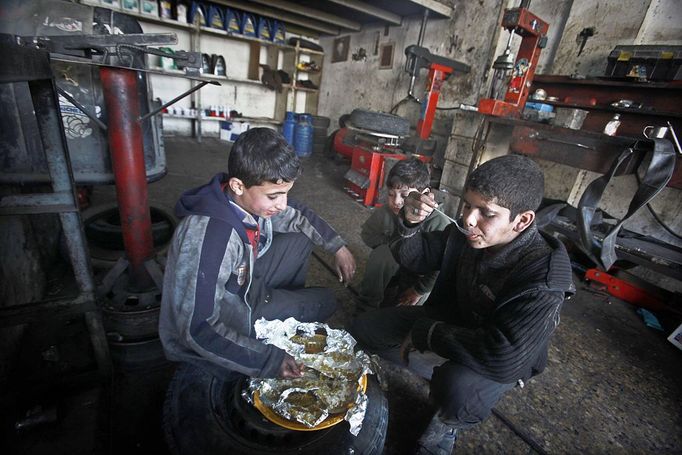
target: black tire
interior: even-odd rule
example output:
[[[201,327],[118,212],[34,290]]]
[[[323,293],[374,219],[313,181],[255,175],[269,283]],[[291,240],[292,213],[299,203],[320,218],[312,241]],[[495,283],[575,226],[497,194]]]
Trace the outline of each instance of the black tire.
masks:
[[[350,116],[350,124],[358,128],[374,131],[381,133],[403,136],[408,136],[410,131],[410,125],[408,120],[392,114],[380,112],[370,111],[359,109],[354,109]]]
[[[250,404],[240,396],[246,379],[223,381],[189,364],[181,364],[176,372],[168,388],[163,411],[163,426],[167,444],[173,455],[211,454],[302,454],[349,453],[371,455],[382,453],[385,441],[388,422],[387,400],[374,378],[369,378],[367,391],[368,407],[361,431],[356,438],[349,431],[349,424],[344,421],[327,429],[315,431],[296,431],[286,429],[268,421]]]
[[[109,268],[121,257],[125,254],[123,243],[119,211],[116,203],[92,206],[81,213],[86,238],[94,267]],[[177,223],[171,212],[162,208],[151,206],[150,211],[152,223],[152,235],[155,254],[163,254],[167,250]]]
[[[319,127],[324,128],[325,130],[329,127],[330,123],[330,119],[327,117],[313,115],[312,118],[312,125],[314,128]]]
[[[119,368],[126,371],[145,370],[168,366],[169,362],[166,358],[159,338],[149,340],[129,343],[109,341],[110,354],[113,363]]]
[[[348,114],[344,114],[340,116],[338,120],[339,128],[343,128],[347,127],[350,120],[350,115]]]

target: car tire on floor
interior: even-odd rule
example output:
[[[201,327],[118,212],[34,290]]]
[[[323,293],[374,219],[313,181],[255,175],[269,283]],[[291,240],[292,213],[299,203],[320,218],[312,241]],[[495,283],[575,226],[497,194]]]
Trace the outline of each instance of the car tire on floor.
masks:
[[[382,453],[385,441],[388,422],[388,409],[387,400],[375,379],[370,376],[367,389],[368,405],[362,429],[356,438],[349,431],[349,424],[345,421],[326,429],[314,431],[302,431],[288,430],[269,421],[241,396],[246,378],[225,381],[215,377],[192,365],[180,364],[168,388],[163,411],[163,424],[166,441],[173,455],[208,454],[277,454],[290,455],[297,454],[346,453],[373,455]]]

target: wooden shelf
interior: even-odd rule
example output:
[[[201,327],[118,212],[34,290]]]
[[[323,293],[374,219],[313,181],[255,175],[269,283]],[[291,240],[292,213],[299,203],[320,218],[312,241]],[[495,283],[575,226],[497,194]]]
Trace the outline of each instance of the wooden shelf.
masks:
[[[183,115],[181,115],[166,113],[161,114],[166,118],[182,119],[196,121],[198,120],[203,121],[217,121],[238,122],[245,121],[243,122],[264,123],[278,125],[282,125],[282,122],[272,118],[266,117],[240,117],[230,118],[216,117],[204,116],[198,117]]]
[[[200,77],[207,79],[211,79],[219,81],[224,81],[233,83],[238,84],[243,84],[260,86],[266,88],[261,81],[257,80],[245,79],[209,74],[201,74]],[[175,75],[185,75],[184,71],[175,69],[165,69],[161,67],[150,67],[150,69],[153,69],[162,73],[166,73],[170,76]]]
[[[201,124],[203,120],[212,121],[245,121],[281,125],[285,114],[288,110],[316,114],[319,100],[320,88],[308,88],[295,85],[299,74],[305,73],[318,87],[320,82],[324,52],[300,46],[300,42],[292,44],[274,42],[197,24],[192,24],[119,8],[111,8],[91,0],[78,0],[80,3],[111,10],[134,18],[143,24],[157,24],[169,28],[183,31],[182,38],[189,36],[190,51],[201,52],[203,45],[215,47],[215,43],[205,41],[200,38],[211,37],[249,44],[249,54],[244,63],[248,69],[248,77],[244,78],[209,74],[200,74],[197,79],[220,83],[224,85],[236,87],[240,85],[259,87],[275,99],[273,112],[262,112],[273,117],[243,117],[232,119],[211,117],[164,114],[164,117],[195,121],[193,132],[200,140],[201,134]],[[275,69],[281,60],[281,69],[287,72],[290,76],[292,83],[282,85],[282,90],[273,92],[258,79],[253,78],[260,75],[259,65],[264,51],[265,55],[265,63]],[[319,61],[320,71],[298,70],[295,65],[301,60],[312,60],[312,55]],[[185,71],[155,67],[153,73],[162,76],[185,76]],[[201,98],[201,93],[197,92],[191,98],[193,106],[211,103]],[[224,55],[228,61],[229,55]],[[228,49],[233,50],[234,45]]]

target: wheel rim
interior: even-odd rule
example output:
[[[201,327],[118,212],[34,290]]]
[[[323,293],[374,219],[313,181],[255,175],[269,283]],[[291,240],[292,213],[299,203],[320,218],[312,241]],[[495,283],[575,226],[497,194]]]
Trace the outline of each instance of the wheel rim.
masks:
[[[211,408],[215,414],[216,420],[224,429],[239,438],[242,445],[252,448],[262,453],[264,448],[271,449],[272,453],[278,453],[287,450],[300,450],[321,440],[332,428],[309,432],[290,430],[279,426],[269,421],[250,403],[240,395],[246,384],[245,379],[227,383],[213,378],[211,385]]]

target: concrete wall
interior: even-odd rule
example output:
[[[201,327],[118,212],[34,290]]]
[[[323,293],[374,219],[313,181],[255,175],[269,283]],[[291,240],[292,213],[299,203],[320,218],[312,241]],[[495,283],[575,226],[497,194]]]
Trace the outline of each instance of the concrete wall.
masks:
[[[548,46],[542,53],[538,69],[539,74],[579,74],[589,77],[603,75],[609,52],[618,44],[682,44],[682,4],[676,0],[533,0],[530,9],[550,24]],[[432,52],[471,64],[472,70],[468,75],[451,77],[443,88],[439,106],[452,106],[459,103],[474,104],[487,93],[490,82],[489,66],[505,45],[509,34],[499,29],[500,11],[505,7],[518,5],[518,1],[482,0],[476,2],[460,0],[455,2],[455,11],[451,19],[429,21],[424,44]],[[404,59],[401,51],[407,44],[416,43],[421,17],[407,19],[401,27],[391,27],[385,36],[383,28],[375,27],[351,35],[351,50],[362,47],[372,51],[376,32],[380,31],[380,42],[396,42],[396,57],[392,70],[378,70],[378,57],[371,56],[366,61],[331,63],[328,51],[322,85],[324,91],[320,99],[320,112],[334,119],[354,108],[373,109],[387,111],[407,93],[408,77],[403,71]],[[485,135],[486,131],[481,129],[481,117],[474,113],[455,111],[439,111],[437,120],[440,125],[452,124],[447,145],[441,187],[456,197],[471,167],[500,154],[507,153],[509,129],[500,128],[488,133],[487,141],[475,140],[476,134]],[[554,163],[540,162],[547,174],[546,192],[548,196],[576,202],[584,187],[598,175]],[[682,199],[678,190],[667,188],[651,204],[662,219],[677,232],[682,232]],[[634,176],[619,177],[609,188],[602,203],[604,209],[616,216],[622,216],[636,187]],[[681,243],[657,225],[649,213],[644,208],[627,223],[627,228],[677,244]],[[593,26],[596,34],[588,39],[580,53],[580,31]],[[445,208],[452,213],[456,212],[459,200],[452,196]],[[401,109],[398,113],[415,120],[417,109]],[[321,41],[326,50],[332,49],[334,39],[328,38]],[[474,149],[481,149],[478,158],[473,164]]]

